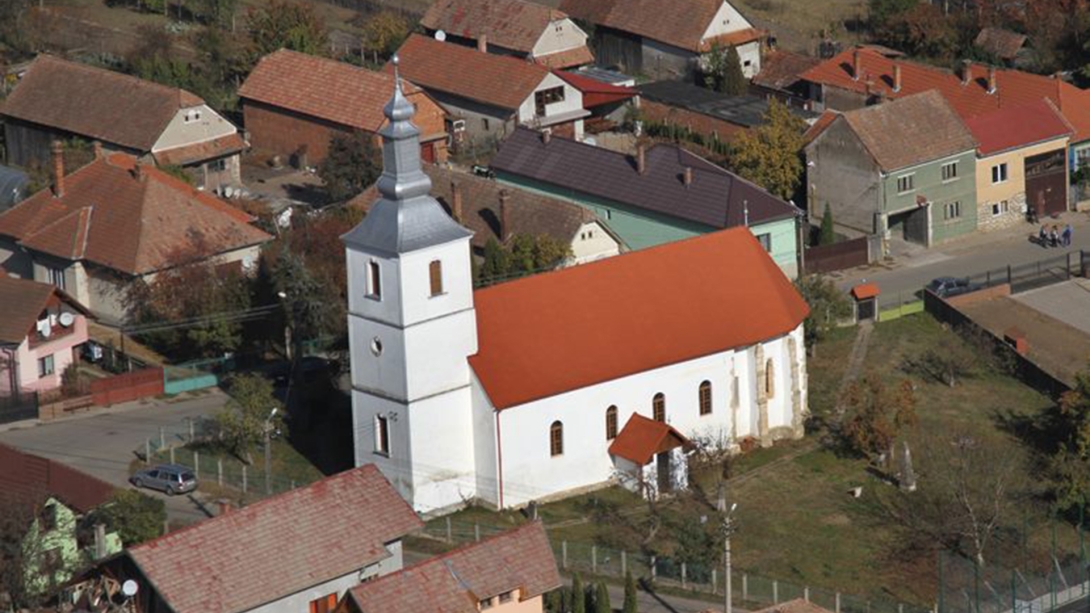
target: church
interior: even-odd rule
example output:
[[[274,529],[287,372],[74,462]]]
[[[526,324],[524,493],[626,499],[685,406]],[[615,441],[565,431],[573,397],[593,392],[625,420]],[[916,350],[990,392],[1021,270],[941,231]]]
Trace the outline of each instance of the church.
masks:
[[[450,217],[430,194],[431,182],[423,170],[413,108],[396,78],[395,92],[385,111],[389,123],[382,129],[384,171],[377,184],[379,197],[364,220],[345,236],[347,271],[355,465],[375,464],[418,513],[437,513],[474,502],[497,508],[517,507],[621,482],[647,493],[684,486],[686,455],[695,440],[716,440],[734,448],[747,439],[766,447],[776,439],[802,437],[807,408],[807,379],[802,324],[809,307],[747,228],[727,230],[474,291],[469,232]]]

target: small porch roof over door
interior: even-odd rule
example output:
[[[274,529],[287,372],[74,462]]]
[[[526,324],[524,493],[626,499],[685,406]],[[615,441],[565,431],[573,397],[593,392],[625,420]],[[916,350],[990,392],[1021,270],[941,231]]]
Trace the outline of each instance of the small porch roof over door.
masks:
[[[609,447],[610,454],[630,461],[640,466],[650,463],[657,454],[690,445],[690,440],[668,424],[650,419],[634,413]]]

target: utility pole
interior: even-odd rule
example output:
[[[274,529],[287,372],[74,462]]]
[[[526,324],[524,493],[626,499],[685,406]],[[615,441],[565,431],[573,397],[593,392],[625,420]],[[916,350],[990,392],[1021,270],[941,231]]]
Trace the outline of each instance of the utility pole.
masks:
[[[724,554],[725,580],[724,613],[732,613],[732,581],[731,572],[732,568],[731,557],[731,538],[732,534],[736,528],[733,521],[732,515],[737,508],[737,504],[733,504],[728,508],[726,503],[725,484],[721,484],[719,489],[718,508],[723,515]]]
[[[265,489],[266,495],[271,495],[271,441],[272,421],[278,412],[278,408],[274,406],[264,424],[264,446],[265,474],[264,478],[265,482]]]

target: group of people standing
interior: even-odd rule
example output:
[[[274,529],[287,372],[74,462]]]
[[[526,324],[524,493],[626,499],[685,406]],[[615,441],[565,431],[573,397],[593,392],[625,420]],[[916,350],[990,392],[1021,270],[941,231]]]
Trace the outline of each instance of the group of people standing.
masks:
[[[1071,245],[1073,230],[1071,225],[1067,224],[1061,232],[1058,225],[1054,224],[1050,227],[1046,224],[1041,226],[1038,237],[1040,244],[1044,247],[1066,247]]]

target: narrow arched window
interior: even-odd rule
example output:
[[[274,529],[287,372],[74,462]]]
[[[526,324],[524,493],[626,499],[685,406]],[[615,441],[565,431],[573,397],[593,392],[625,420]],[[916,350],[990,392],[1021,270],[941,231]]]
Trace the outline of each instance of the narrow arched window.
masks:
[[[550,428],[550,452],[551,456],[558,456],[563,454],[563,424],[559,421],[554,421]]]
[[[368,262],[367,291],[367,295],[374,298],[381,298],[381,283],[380,266],[377,261],[373,260]]]
[[[660,392],[654,395],[652,403],[653,418],[655,421],[666,422],[666,406],[664,394]]]
[[[765,376],[765,393],[767,398],[772,398],[775,392],[774,377],[774,365],[772,359],[766,361]]]
[[[617,413],[617,407],[614,405],[608,408],[606,412],[606,439],[609,440],[616,438],[618,432]]]
[[[436,296],[443,293],[442,265],[440,260],[434,260],[429,265],[430,287],[431,296]]]
[[[712,384],[708,381],[703,381],[699,387],[699,415],[707,415],[712,413]]]

